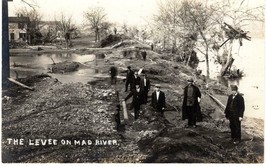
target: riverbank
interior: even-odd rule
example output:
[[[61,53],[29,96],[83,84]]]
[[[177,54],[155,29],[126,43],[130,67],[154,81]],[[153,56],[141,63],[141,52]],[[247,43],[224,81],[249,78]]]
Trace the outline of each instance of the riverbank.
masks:
[[[98,78],[85,84],[81,83],[61,83],[58,79],[51,77],[42,77],[22,79],[19,81],[34,88],[34,91],[26,90],[14,85],[4,92],[2,118],[2,162],[55,162],[59,163],[66,162],[76,162],[80,163],[89,162],[139,162],[202,163],[260,163],[264,161],[263,157],[264,145],[263,120],[245,118],[242,124],[242,142],[237,145],[230,142],[229,124],[224,117],[222,109],[209,97],[207,93],[212,94],[220,93],[227,94],[229,90],[215,81],[208,81],[195,75],[195,71],[181,63],[175,62],[164,54],[160,54],[147,49],[147,61],[142,61],[138,48],[130,47],[112,49],[92,49],[94,53],[105,50],[104,64],[99,69],[105,77]],[[118,67],[120,76],[125,76],[126,66],[131,65],[134,70],[144,69],[151,81],[152,85],[150,96],[155,84],[160,83],[166,95],[167,107],[164,115],[166,119],[159,118],[154,115],[149,103],[141,107],[143,113],[137,121],[133,121],[132,110],[128,110],[129,120],[128,124],[121,129],[117,129],[115,120],[116,106],[130,92],[124,92],[124,85],[123,78],[118,79],[117,85],[110,85],[108,74],[109,67],[113,64]],[[198,123],[198,128],[184,128],[186,121],[181,120],[181,110],[183,95],[183,89],[187,84],[186,79],[190,76],[194,77],[196,85],[200,87],[202,95],[201,107],[204,121]],[[54,139],[59,142],[55,145],[29,145],[29,139]],[[8,144],[8,138],[25,140],[24,145]],[[115,144],[106,145],[96,144],[96,140],[113,140]],[[69,146],[60,142],[70,140]],[[123,54],[125,50],[132,50],[127,54]],[[83,146],[81,140],[86,140]],[[207,89],[207,82],[211,85]],[[127,103],[129,108],[130,99]]]

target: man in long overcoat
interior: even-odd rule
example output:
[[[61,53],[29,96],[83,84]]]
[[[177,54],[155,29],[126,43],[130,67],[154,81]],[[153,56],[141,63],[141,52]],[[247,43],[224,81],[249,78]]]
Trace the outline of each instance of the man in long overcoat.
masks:
[[[131,91],[128,95],[124,100],[127,101],[131,96],[132,98],[132,106],[134,109],[134,118],[136,121],[139,117],[140,111],[140,106],[142,105],[143,101],[143,93],[141,89],[140,90],[140,85],[135,85],[136,88],[131,90]]]
[[[127,69],[126,81],[125,86],[125,92],[127,92],[128,88],[129,84],[130,85],[130,89],[134,88],[133,87],[134,73],[131,69],[131,66],[128,66]]]
[[[191,78],[186,81],[188,81],[188,85],[184,88],[184,96],[182,108],[182,120],[188,119],[188,123],[187,127],[196,127],[196,125],[197,117],[201,117],[201,115],[199,103],[201,98],[201,94],[199,88],[192,83],[194,82],[193,78]]]
[[[114,84],[116,84],[117,80],[118,71],[117,67],[113,65],[114,66],[111,66],[109,71],[111,79],[111,85]]]
[[[235,85],[231,85],[232,93],[228,98],[227,105],[226,104],[225,114],[226,118],[230,121],[231,137],[234,143],[235,144],[241,141],[241,122],[243,119],[245,108],[244,98],[238,92],[238,87]]]

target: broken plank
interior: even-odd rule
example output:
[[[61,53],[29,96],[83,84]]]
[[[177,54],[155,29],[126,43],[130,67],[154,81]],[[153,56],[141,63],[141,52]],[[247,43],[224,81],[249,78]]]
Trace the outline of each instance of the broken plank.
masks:
[[[9,81],[18,85],[22,87],[30,90],[34,90],[35,89],[24,84],[19,82],[12,78],[8,78]]]
[[[223,109],[227,108],[226,107],[225,105],[220,102],[221,101],[217,99],[217,98],[206,92],[211,98],[213,100]]]

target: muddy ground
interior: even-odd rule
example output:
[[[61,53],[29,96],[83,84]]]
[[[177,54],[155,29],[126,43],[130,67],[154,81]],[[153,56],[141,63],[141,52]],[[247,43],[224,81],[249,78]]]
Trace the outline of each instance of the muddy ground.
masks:
[[[147,61],[142,61],[139,47],[130,46],[88,49],[79,47],[66,51],[84,53],[105,53],[105,64],[100,68],[100,72],[107,75],[105,77],[97,78],[93,81],[86,84],[78,83],[72,83],[64,84],[48,75],[41,75],[18,80],[23,83],[34,88],[34,91],[28,90],[11,83],[9,90],[3,90],[2,105],[2,161],[6,163],[17,162],[33,163],[37,162],[44,163],[48,162],[65,163],[69,162],[74,163],[95,162],[126,163],[160,163],[164,162],[177,163],[260,163],[264,162],[264,139],[263,120],[249,118],[245,118],[242,124],[242,142],[236,145],[230,142],[229,122],[224,117],[222,109],[206,93],[223,96],[229,93],[227,88],[214,81],[207,80],[202,77],[196,76],[193,69],[175,61],[175,57],[169,57],[164,54],[160,54],[147,49]],[[129,120],[124,120],[125,124],[118,128],[115,119],[117,104],[121,104],[121,100],[126,97],[129,92],[124,92],[124,85],[123,76],[128,65],[137,70],[143,68],[150,79],[152,84],[152,89],[149,93],[150,96],[156,83],[160,83],[166,95],[167,107],[163,119],[154,114],[149,103],[141,106],[142,114],[137,121],[133,120],[132,109],[128,110]],[[188,76],[193,76],[202,93],[201,107],[204,121],[198,123],[198,128],[184,128],[187,122],[181,119],[182,95]],[[111,85],[108,75],[109,67],[114,63],[119,68],[119,77],[116,85]],[[23,139],[23,143],[19,145],[11,139]],[[131,98],[126,106],[130,109]],[[44,139],[51,139],[55,141],[50,143]],[[104,146],[103,140],[110,142]],[[41,52],[54,52],[49,49]],[[34,140],[36,145],[31,145]],[[206,87],[207,83],[212,86]],[[53,50],[59,52],[61,50]]]

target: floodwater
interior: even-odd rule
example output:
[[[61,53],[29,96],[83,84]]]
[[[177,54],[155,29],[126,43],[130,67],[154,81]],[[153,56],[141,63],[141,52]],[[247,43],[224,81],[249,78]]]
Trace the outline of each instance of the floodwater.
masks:
[[[96,75],[102,75],[98,73],[98,65],[104,63],[104,59],[96,59],[96,56],[92,54],[87,55],[83,55],[71,53],[59,53],[55,54],[44,54],[36,55],[38,54],[26,55],[17,55],[15,56],[11,55],[10,58],[10,62],[11,74],[10,72],[11,77],[15,78],[16,76],[15,70],[19,73],[19,77],[24,77],[37,74],[46,73],[49,71],[48,69],[51,64],[53,64],[53,60],[56,63],[67,61],[69,61],[78,62],[86,65],[87,67],[86,68],[82,68],[77,71],[60,74],[52,74],[50,73],[51,76],[56,78],[63,83],[78,82],[86,83],[89,81],[93,80]],[[14,62],[17,66],[18,67],[14,67]]]
[[[236,84],[239,88],[239,92],[244,94],[245,104],[246,109],[244,115],[248,117],[252,117],[264,119],[265,110],[264,99],[264,90],[265,92],[264,83],[264,79],[265,75],[264,66],[265,59],[264,55],[264,51],[265,39],[254,38],[250,41],[243,40],[243,46],[239,47],[238,42],[235,42],[233,48],[233,57],[235,60],[233,64],[233,68],[239,69],[243,71],[245,75],[244,77],[238,80],[229,80],[224,83],[228,87],[232,84]],[[210,74],[211,78],[216,79],[219,73],[220,65],[214,64],[214,60],[210,60]],[[206,71],[205,62],[201,62],[198,68],[204,72]]]

